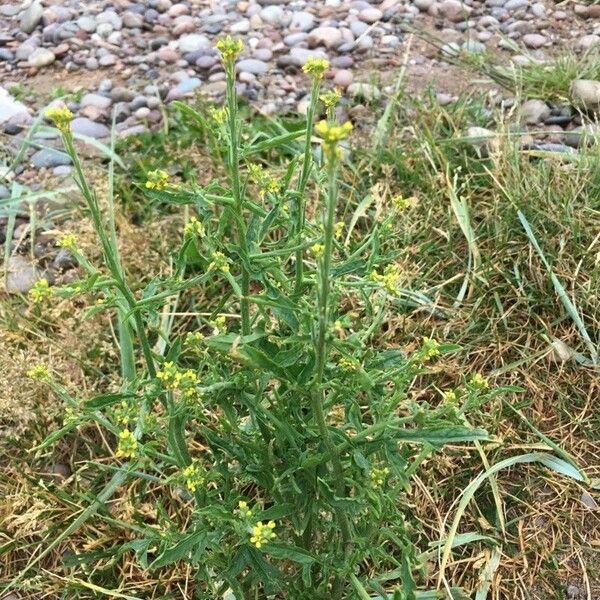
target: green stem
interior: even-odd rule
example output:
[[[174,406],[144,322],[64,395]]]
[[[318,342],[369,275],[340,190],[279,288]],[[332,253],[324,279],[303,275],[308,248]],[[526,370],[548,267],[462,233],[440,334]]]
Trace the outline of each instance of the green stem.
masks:
[[[305,192],[312,165],[312,137],[314,124],[314,120],[320,87],[320,78],[314,78],[311,91],[310,102],[307,111],[306,135],[305,140],[302,170],[299,178],[297,190],[298,191],[295,208],[296,213],[293,233],[296,243],[301,245],[296,249],[295,270],[295,294],[299,295],[302,289],[304,265],[303,258],[304,255],[301,243],[301,236],[305,226]]]
[[[331,265],[334,231],[334,221],[337,196],[337,185],[336,174],[337,160],[335,148],[330,148],[327,165],[328,187],[324,224],[324,253],[319,265],[318,306],[318,328],[316,344],[316,372],[313,390],[311,394],[311,405],[313,413],[319,432],[329,456],[333,473],[336,493],[338,497],[342,498],[346,496],[346,488],[342,463],[337,449],[331,437],[323,407],[325,399],[325,393],[323,389],[324,370],[328,354],[327,336],[330,316],[329,304],[331,284]],[[349,519],[343,509],[337,509],[336,512],[342,536],[346,558],[350,555],[353,545]],[[334,597],[340,597],[342,582],[338,578],[334,590]]]
[[[226,65],[227,87],[228,123],[229,133],[229,167],[234,205],[233,207],[236,213],[236,224],[239,248],[242,254],[241,275],[241,286],[242,294],[240,300],[242,335],[250,335],[250,319],[249,300],[250,278],[248,270],[245,263],[248,259],[247,233],[243,213],[244,205],[241,190],[239,156],[239,148],[240,138],[237,121],[238,111],[235,87],[235,64],[231,62]]]

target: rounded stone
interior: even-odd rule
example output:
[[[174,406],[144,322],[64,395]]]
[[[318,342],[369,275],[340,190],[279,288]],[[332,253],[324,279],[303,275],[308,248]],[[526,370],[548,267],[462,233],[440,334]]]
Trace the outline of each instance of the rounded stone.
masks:
[[[344,69],[339,69],[336,73],[333,79],[334,85],[338,86],[344,89],[348,88],[352,84],[353,80],[353,75],[352,71]]]
[[[56,58],[55,54],[51,51],[45,48],[36,48],[28,57],[28,61],[29,65],[35,68],[40,68],[49,65],[54,62]]]
[[[382,19],[383,15],[382,11],[376,8],[366,8],[359,13],[359,17],[361,21],[371,24],[376,22]]]

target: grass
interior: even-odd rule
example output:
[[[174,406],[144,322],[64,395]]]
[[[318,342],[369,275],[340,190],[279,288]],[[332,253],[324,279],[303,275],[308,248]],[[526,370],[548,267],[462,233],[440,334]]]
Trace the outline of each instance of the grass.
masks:
[[[536,160],[516,151],[508,135],[490,158],[479,158],[460,136],[468,125],[491,125],[481,97],[465,97],[449,107],[440,107],[430,98],[423,103],[400,93],[394,111],[387,116],[387,138],[373,150],[367,145],[373,122],[358,123],[350,167],[339,183],[345,206],[341,213],[360,235],[380,219],[387,199],[394,195],[415,196],[418,202],[407,211],[400,234],[383,241],[382,251],[397,256],[404,293],[385,312],[383,330],[372,339],[375,346],[412,349],[424,334],[464,348],[436,364],[436,380],[423,379],[412,391],[418,401],[435,402],[437,391],[458,384],[465,373],[482,372],[498,385],[522,388],[478,413],[473,425],[486,428],[497,442],[483,446],[491,466],[520,454],[558,448],[592,480],[598,478],[597,454],[600,449],[600,418],[594,406],[599,392],[598,373],[590,360],[597,349],[600,317],[598,243],[600,208],[599,155],[590,148],[577,164],[561,164],[550,158]],[[567,479],[540,467],[515,465],[494,474],[505,511],[505,535],[491,485],[475,490],[458,529],[453,554],[448,556],[445,573],[448,583],[482,595],[488,585],[492,598],[562,599],[570,582],[592,598],[600,593],[597,514],[581,502],[584,490],[597,498],[592,485]],[[112,465],[93,462],[110,445],[97,426],[89,425],[54,447],[27,453],[25,448],[37,445],[54,422],[55,398],[22,377],[20,387],[7,381],[6,405],[29,399],[28,436],[2,442],[7,450],[2,460],[0,526],[0,585],[7,582],[85,507]],[[144,522],[153,526],[186,519],[186,512],[175,499],[161,496],[151,475],[123,487],[109,505],[52,553],[19,587],[27,598],[94,597],[192,598],[193,572],[184,563],[153,573],[141,568],[130,550],[114,554],[115,546],[133,541]],[[122,202],[117,214],[124,267],[137,288],[144,286],[156,273],[172,271],[166,239],[183,224],[179,207],[145,204],[133,185],[165,155],[174,157],[172,168],[183,181],[194,181],[198,169],[222,179],[218,150],[207,130],[193,128],[181,112],[170,120],[170,134],[143,135],[132,147],[118,148],[130,171],[117,174],[116,189]],[[118,370],[118,357],[111,349],[111,333],[102,317],[83,320],[84,312],[63,300],[42,318],[21,313],[19,300],[1,306],[3,373],[18,373],[20,365],[48,356],[83,398],[111,388],[111,374]],[[457,498],[483,469],[481,456],[473,446],[457,443],[431,459],[427,454],[405,498],[423,569],[420,581],[434,584],[439,575],[440,540],[456,515]],[[173,327],[178,332],[188,330],[205,298],[183,295]],[[257,142],[298,126],[296,122],[273,123],[256,117],[247,136]],[[566,67],[549,85],[543,98],[561,97],[568,71]],[[283,165],[269,148],[258,156],[277,172]],[[99,254],[83,228],[79,236],[88,243],[86,255]],[[524,80],[536,90],[536,66]],[[307,199],[307,214],[315,211],[314,189]],[[220,291],[209,286],[204,293],[208,299]]]

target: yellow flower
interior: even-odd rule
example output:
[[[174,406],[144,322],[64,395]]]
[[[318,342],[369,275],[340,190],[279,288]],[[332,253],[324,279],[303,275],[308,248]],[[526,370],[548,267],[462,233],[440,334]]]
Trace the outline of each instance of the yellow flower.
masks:
[[[360,366],[360,362],[353,358],[342,357],[339,361],[340,368],[344,371],[349,372],[357,372]]]
[[[448,390],[448,391],[443,392],[443,400],[446,402],[451,404],[456,402],[458,397],[457,396],[456,391],[452,390]]]
[[[74,252],[77,248],[78,238],[75,234],[64,234],[61,238],[57,243],[59,247],[67,249]]]
[[[203,333],[199,332],[189,332],[185,338],[185,345],[189,347],[195,347],[199,345],[203,341],[205,337]]]
[[[217,332],[224,331],[226,330],[226,317],[222,315],[220,315],[214,319],[213,324]]]
[[[163,384],[167,389],[176,389],[178,385],[178,380],[177,378],[178,370],[172,361],[166,361],[163,365],[162,369],[157,372],[157,377]]]
[[[212,117],[216,123],[220,125],[224,124],[227,118],[227,108],[225,107],[218,108],[214,107],[211,107],[210,112]]]
[[[480,389],[489,389],[489,381],[478,373],[475,373],[471,378],[469,382],[473,387]]]
[[[327,121],[321,120],[315,127],[315,131],[321,136],[322,140],[323,151],[327,155],[333,154],[339,158],[341,153],[337,147],[339,142],[347,138],[350,134],[353,128],[351,123],[347,122],[342,125],[336,125],[327,123]]]
[[[152,189],[160,191],[166,189],[169,185],[168,180],[169,176],[168,173],[163,170],[158,169],[153,171],[148,172],[147,176],[147,180],[144,186],[148,189]]]
[[[321,95],[320,99],[328,110],[335,108],[341,99],[342,95],[340,89],[336,87],[336,89],[328,91]]]
[[[314,258],[318,259],[322,257],[324,255],[325,247],[323,244],[316,243],[310,247],[310,251]]]
[[[226,256],[221,252],[217,251],[213,253],[212,258],[213,259],[209,266],[209,270],[212,269],[218,269],[224,273],[228,273],[230,271],[229,262]]]
[[[423,337],[421,350],[420,351],[420,358],[425,362],[440,354],[440,349],[439,351],[440,344],[435,339],[431,339],[427,337]]]
[[[50,107],[45,113],[46,118],[54,122],[55,126],[61,133],[66,134],[70,132],[70,124],[73,118],[73,113],[65,106],[60,107]]]
[[[190,492],[194,493],[197,489],[199,487],[203,485],[205,481],[205,477],[203,475],[201,471],[200,465],[195,461],[183,469],[182,475],[185,485]]]
[[[28,295],[32,301],[36,304],[40,304],[45,300],[51,298],[54,294],[53,290],[46,279],[42,278],[37,281],[28,292]]]
[[[47,366],[42,364],[38,364],[27,371],[26,376],[34,380],[41,381],[46,381],[50,379],[50,374],[49,370]]]
[[[274,533],[275,525],[274,521],[270,521],[265,525],[262,521],[258,521],[252,530],[252,534],[250,538],[251,543],[258,549],[276,537],[276,534]]]
[[[334,235],[336,239],[340,239],[342,235],[344,230],[345,225],[343,221],[341,221],[334,224]]]
[[[371,280],[382,283],[388,293],[395,295],[398,295],[398,287],[400,282],[401,276],[399,268],[395,265],[387,265],[384,269],[383,274],[378,274],[375,270],[371,274]]]
[[[119,439],[118,448],[116,454],[117,457],[129,458],[133,458],[136,456],[138,448],[138,442],[133,433],[129,429],[125,429],[119,433]]]
[[[216,47],[220,54],[222,62],[226,65],[231,65],[242,51],[244,46],[241,40],[236,40],[229,35],[217,42]]]
[[[370,473],[371,484],[375,487],[378,488],[382,487],[386,479],[390,472],[388,467],[383,468],[373,468]]]
[[[398,212],[401,212],[416,205],[417,203],[417,199],[414,195],[408,198],[405,198],[400,195],[394,197],[392,201],[395,208]]]
[[[307,59],[307,60],[303,68],[304,73],[311,75],[315,79],[321,79],[323,75],[329,67],[329,63],[326,59],[318,57],[312,56]]]
[[[184,231],[184,238],[203,237],[205,234],[204,225],[195,217],[191,217],[189,221],[185,224]]]
[[[245,501],[239,501],[238,505],[238,509],[237,509],[240,516],[247,518],[252,516],[252,511],[249,507],[248,503]]]

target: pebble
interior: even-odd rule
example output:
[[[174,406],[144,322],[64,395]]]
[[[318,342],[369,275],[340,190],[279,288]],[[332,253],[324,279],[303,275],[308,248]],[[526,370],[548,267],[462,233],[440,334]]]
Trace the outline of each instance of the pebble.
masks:
[[[594,111],[600,108],[600,81],[592,80],[573,80],[570,87],[570,93],[573,104],[577,107],[590,111]]]
[[[34,153],[31,157],[31,161],[36,168],[50,168],[62,165],[71,165],[71,158],[65,153],[49,148],[44,148]]]
[[[310,13],[304,11],[300,11],[293,14],[289,28],[293,32],[307,32],[314,28],[315,19],[314,16]]]
[[[20,30],[28,34],[33,32],[41,21],[44,10],[40,2],[36,0],[23,12],[20,21]]]
[[[537,49],[547,44],[548,40],[544,35],[538,34],[533,33],[531,34],[527,34],[523,36],[522,40],[525,45],[530,48]]]
[[[310,32],[307,39],[310,47],[324,46],[327,48],[334,48],[340,45],[342,41],[342,34],[340,30],[334,27],[325,26],[323,27],[318,27]]]
[[[550,116],[551,112],[546,103],[538,99],[530,99],[523,104],[521,108],[521,115],[522,121],[526,124],[532,125],[543,122],[547,118]]]
[[[353,75],[352,71],[344,69],[339,69],[336,73],[333,79],[334,85],[338,86],[344,89],[349,87],[353,81]]]
[[[212,47],[212,44],[206,36],[199,34],[189,34],[181,36],[178,42],[178,46],[180,51],[185,53],[190,52],[194,52]]]
[[[237,63],[236,68],[238,72],[246,72],[250,73],[254,75],[261,75],[267,72],[269,66],[264,62],[257,59],[243,59]]]
[[[73,132],[79,134],[96,139],[101,138],[105,138],[110,135],[110,131],[108,127],[84,117],[77,117],[72,120],[71,127]]]
[[[379,87],[372,84],[356,82],[349,85],[347,91],[350,96],[354,98],[361,98],[368,101],[372,100],[377,99],[381,96],[381,92]]]
[[[36,267],[32,264],[28,258],[17,254],[12,254],[8,259],[6,271],[6,292],[10,294],[26,294],[40,278],[40,273]]]
[[[30,53],[27,59],[30,66],[36,68],[40,68],[51,64],[55,61],[56,57],[54,53],[50,50],[45,48],[37,48]]]
[[[382,19],[383,15],[382,11],[376,8],[366,8],[359,13],[359,17],[361,21],[371,24],[376,22]]]
[[[81,99],[80,103],[80,107],[93,106],[102,110],[108,109],[112,103],[111,98],[97,94],[93,93],[89,93],[84,95]]]

